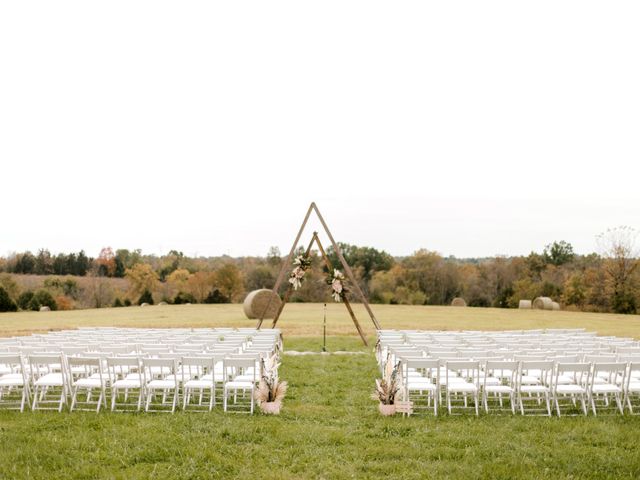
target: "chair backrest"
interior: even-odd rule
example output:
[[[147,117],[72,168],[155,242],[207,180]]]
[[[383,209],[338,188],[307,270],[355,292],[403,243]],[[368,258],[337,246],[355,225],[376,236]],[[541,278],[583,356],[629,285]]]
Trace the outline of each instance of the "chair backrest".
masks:
[[[251,358],[239,358],[231,357],[229,358],[224,358],[223,361],[224,379],[232,378],[243,373],[247,371],[253,372],[254,382],[257,377],[256,372],[258,371],[255,367],[256,363],[255,359]]]
[[[556,371],[554,385],[556,388],[559,384],[559,380],[561,376],[565,379],[570,379],[574,384],[581,385],[587,385],[589,381],[592,365],[591,363],[557,363],[555,369]]]
[[[32,380],[34,381],[47,374],[54,373],[59,373],[62,375],[63,381],[66,385],[66,366],[64,354],[47,353],[49,354],[37,354],[29,355],[28,360],[29,368]]]
[[[613,384],[622,383],[627,371],[627,363],[621,362],[595,362],[593,365],[593,372],[592,374],[594,378],[597,376],[602,379],[606,379],[607,382]]]
[[[584,362],[599,363],[612,363],[616,362],[617,358],[616,355],[597,355],[585,354],[583,360]]]
[[[429,359],[421,357],[406,357],[403,361],[408,368],[413,368],[421,370],[430,369],[428,370],[437,369],[441,366],[441,362],[437,359]]]
[[[12,353],[13,354],[5,353],[0,353],[0,366],[3,366],[5,370],[4,372],[0,371],[0,377],[3,373],[8,374],[21,374],[23,379],[24,385],[27,385],[28,376],[27,371],[24,364],[23,358],[20,354]]]
[[[551,385],[554,369],[554,361],[520,361],[520,368],[517,380],[521,383],[523,375],[532,375],[537,377],[545,385]]]
[[[212,374],[212,381],[215,367],[215,358],[211,356],[200,356],[196,357],[182,357],[180,363],[180,373],[183,383],[188,379],[195,378],[199,378],[208,373]]]
[[[475,383],[479,388],[479,380],[480,364],[476,361],[445,361],[445,367],[446,383],[449,384],[449,380],[453,377],[463,378],[466,382]]]
[[[72,382],[79,378],[87,378],[94,374],[98,374],[98,378],[104,387],[106,379],[103,369],[103,359],[98,356],[80,356],[78,357],[67,357],[68,374],[67,378]]]

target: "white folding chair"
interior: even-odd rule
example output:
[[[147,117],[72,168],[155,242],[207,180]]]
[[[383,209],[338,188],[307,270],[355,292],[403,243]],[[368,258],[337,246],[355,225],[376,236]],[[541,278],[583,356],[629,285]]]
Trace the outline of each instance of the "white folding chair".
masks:
[[[68,385],[66,375],[65,357],[61,354],[42,355],[36,354],[29,356],[29,366],[33,388],[32,410],[58,410],[60,413],[67,402]]]
[[[140,359],[136,356],[130,357],[109,357],[106,359],[111,387],[111,411],[122,411],[131,410],[133,406],[138,411],[141,409],[144,396],[145,384],[144,370],[141,366]],[[134,403],[128,402],[133,393]],[[123,397],[122,402],[118,402],[120,393]]]
[[[551,416],[550,389],[553,377],[553,370],[554,366],[553,362],[545,361],[521,361],[519,372],[516,378],[516,392],[521,414],[523,415],[527,412],[534,414],[541,411],[546,413],[546,415]],[[525,401],[528,403],[525,410]]]
[[[556,365],[554,379],[552,383],[552,400],[555,406],[558,416],[561,416],[560,399],[568,399],[571,406],[576,407],[579,400],[583,413],[587,416],[587,401],[591,367],[591,363],[560,363]]]
[[[624,384],[624,392],[625,402],[628,407],[631,414],[634,414],[634,402],[637,407],[639,405],[638,400],[640,400],[640,362],[629,362],[627,369],[626,378]]]
[[[610,405],[610,397],[612,397],[618,410],[623,414],[623,388],[627,367],[626,363],[600,363],[598,362],[593,364],[593,369],[591,375],[589,385],[589,398],[594,415],[597,415],[596,408],[596,403],[599,403],[604,409]]]
[[[0,354],[0,408],[9,409],[19,409],[22,413],[24,410],[24,406],[29,404],[29,379],[21,354],[3,354]]]
[[[203,403],[206,399],[205,395],[207,392],[209,397],[208,408],[210,412],[215,404],[216,389],[215,360],[211,355],[206,357],[182,357],[180,369],[182,377],[183,393],[183,409],[187,410],[188,407],[203,407]],[[197,404],[193,405],[191,403],[192,395],[196,397],[196,393],[198,398]]]
[[[146,400],[145,407],[145,411],[162,412],[169,412],[174,413],[178,400],[179,391],[176,358],[141,358],[142,366],[146,380],[144,396]],[[159,392],[162,399],[158,402],[154,402]],[[170,410],[167,409],[171,406]]]
[[[97,357],[67,357],[69,388],[72,398],[71,400],[70,411],[76,410],[94,410],[98,413],[103,405],[107,409],[106,389],[107,381],[107,376],[103,371],[101,358]],[[81,392],[85,392],[86,396],[84,401],[79,401],[78,396]],[[97,391],[99,396],[95,402],[91,400],[93,395]]]
[[[224,381],[223,390],[223,409],[225,412],[229,410],[229,404],[228,397],[233,392],[233,406],[241,408],[244,405],[238,403],[238,391],[242,391],[242,397],[245,398],[247,391],[250,393],[249,411],[252,415],[254,408],[254,391],[257,378],[256,374],[255,359],[251,358],[225,358],[223,361]],[[246,377],[251,371],[251,378]]]
[[[445,364],[445,391],[448,413],[452,414],[452,402],[458,400],[462,400],[463,404],[460,408],[468,408],[468,397],[471,396],[473,401],[476,415],[479,415],[479,381],[480,369],[479,362],[471,361],[447,361]]]
[[[500,407],[502,407],[504,398],[508,398],[512,413],[515,414],[516,398],[517,378],[519,367],[519,362],[515,361],[487,361],[484,368],[484,376],[483,381],[482,396],[485,412],[489,413],[489,397],[495,399]]]
[[[413,414],[421,410],[427,410],[433,408],[434,415],[438,415],[440,382],[439,376],[441,363],[437,359],[415,358],[404,358],[402,361],[402,366],[405,400],[413,403]]]

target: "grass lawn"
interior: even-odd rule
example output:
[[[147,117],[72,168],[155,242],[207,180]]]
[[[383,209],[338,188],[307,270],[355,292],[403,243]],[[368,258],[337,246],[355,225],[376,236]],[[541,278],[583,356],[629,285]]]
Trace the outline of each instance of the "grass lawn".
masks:
[[[284,357],[280,375],[291,384],[281,417],[222,414],[220,407],[212,413],[140,414],[26,412],[0,412],[0,478],[120,478],[125,479],[146,478],[381,478],[528,478],[532,479],[593,478],[640,478],[640,417],[622,416],[544,418],[501,415],[382,418],[369,396],[377,370],[373,355]],[[429,307],[373,307],[384,328],[455,329],[489,328],[498,329],[582,326],[605,334],[640,337],[640,317],[553,312],[535,312]],[[243,320],[239,306],[154,307],[42,313],[0,314],[0,334],[88,325],[183,326],[254,325],[253,321]],[[285,350],[318,350],[321,345],[322,305],[288,305],[280,324],[285,334]],[[341,305],[330,305],[328,315],[329,349],[372,351],[363,347]],[[367,317],[359,307],[357,313],[368,333],[374,334]]]

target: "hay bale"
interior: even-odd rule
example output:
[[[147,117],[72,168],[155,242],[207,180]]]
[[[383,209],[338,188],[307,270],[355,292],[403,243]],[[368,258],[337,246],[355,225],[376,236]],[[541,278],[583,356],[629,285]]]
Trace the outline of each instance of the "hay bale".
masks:
[[[547,297],[536,297],[538,298],[534,299],[533,304],[532,304],[534,309],[547,310],[552,310],[553,308],[553,302],[551,298]]]
[[[146,307],[150,305],[147,303],[143,303],[139,306],[144,307]]]
[[[41,306],[39,310],[41,312],[47,312],[51,311],[50,307],[46,306]]]
[[[278,295],[271,290],[267,289],[259,289],[249,293],[245,299],[243,305],[243,310],[248,319],[255,319],[260,318],[265,308],[269,305],[269,309],[265,312],[264,319],[273,319],[280,308],[282,302]]]
[[[164,301],[163,301],[159,303],[158,302],[158,306],[164,306],[168,305],[168,303]]]
[[[530,300],[521,300],[520,299],[518,308],[521,309],[531,309],[532,307],[532,301]]]
[[[466,301],[462,298],[460,297],[456,297],[452,300],[451,305],[451,306],[460,307],[466,307],[467,305]]]
[[[557,311],[561,310],[560,304],[557,302],[552,302],[552,310]]]

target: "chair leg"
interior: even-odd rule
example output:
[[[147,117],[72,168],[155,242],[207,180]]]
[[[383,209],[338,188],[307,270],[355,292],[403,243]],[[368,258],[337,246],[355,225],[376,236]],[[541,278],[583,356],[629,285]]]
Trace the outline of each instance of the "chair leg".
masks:
[[[34,393],[32,406],[32,410],[36,410],[37,409],[38,391],[39,387],[35,385],[34,389]]]

